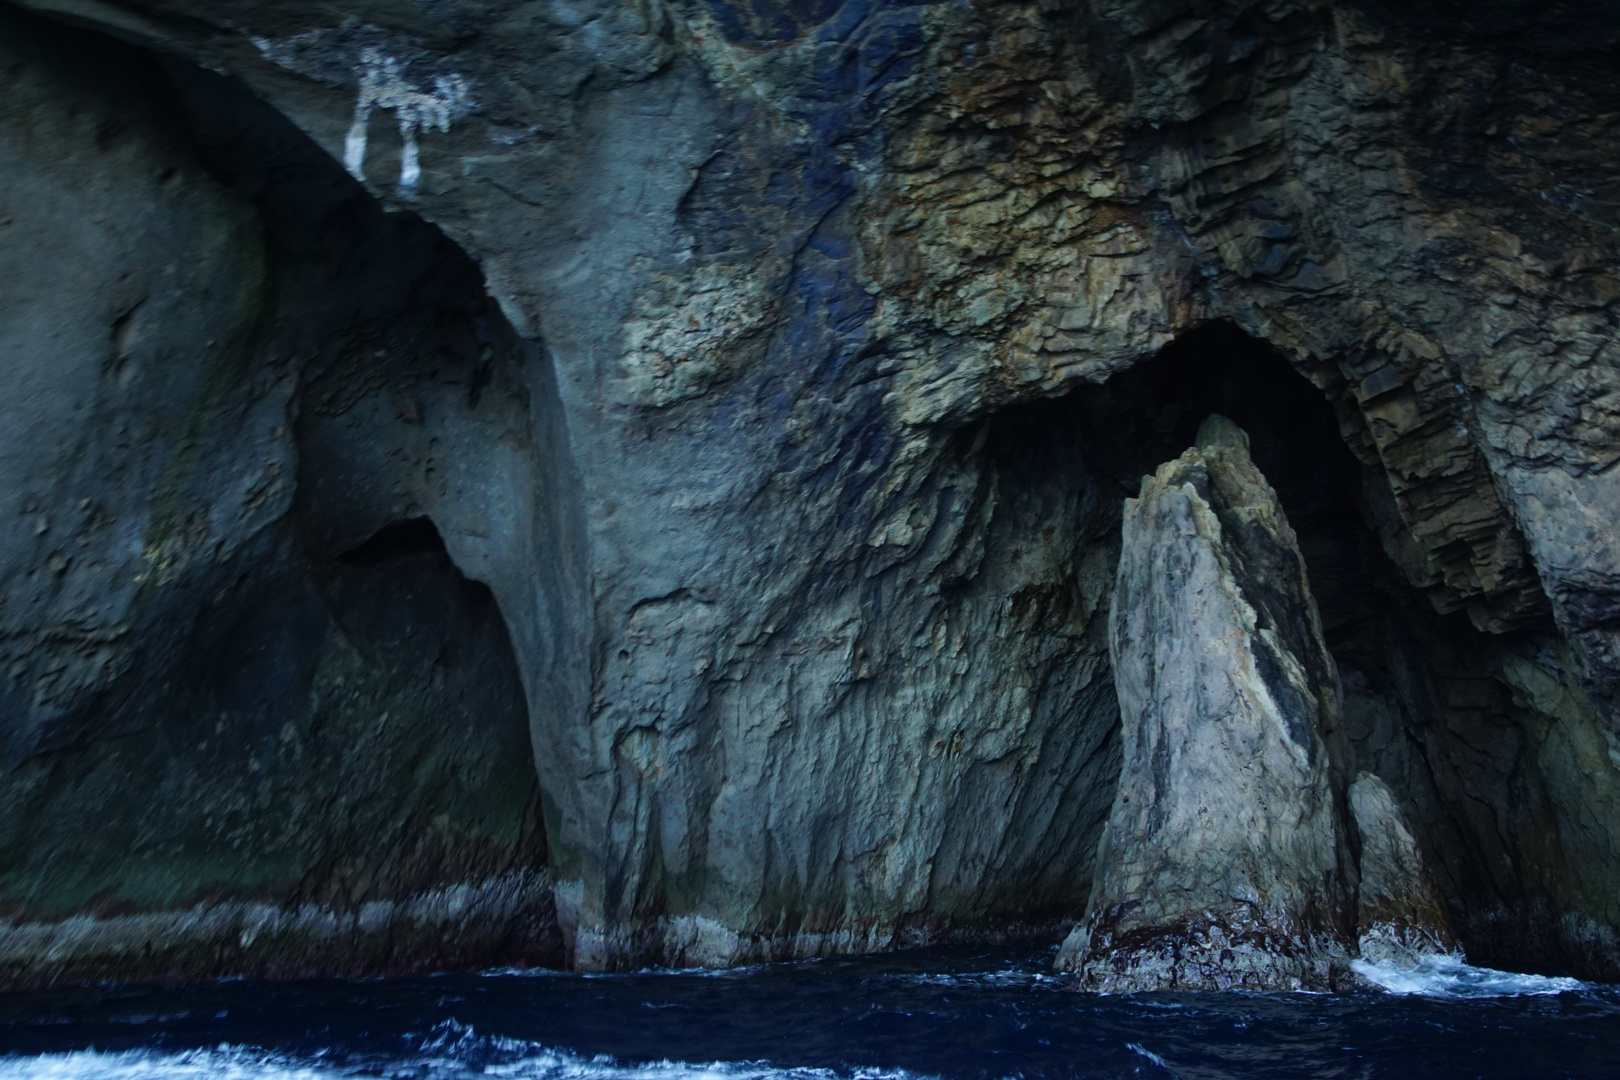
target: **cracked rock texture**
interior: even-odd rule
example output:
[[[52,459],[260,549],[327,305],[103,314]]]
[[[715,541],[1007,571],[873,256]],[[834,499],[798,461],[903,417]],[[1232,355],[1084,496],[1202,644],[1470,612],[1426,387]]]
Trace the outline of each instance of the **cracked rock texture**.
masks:
[[[0,180],[0,411],[0,731],[7,750],[0,874],[7,979],[234,971],[379,970],[446,963],[720,964],[974,934],[1054,933],[1084,914],[1120,765],[1119,713],[1105,635],[1124,501],[1216,411],[1241,424],[1296,533],[1341,689],[1339,785],[1366,770],[1387,783],[1471,959],[1620,978],[1620,355],[1616,341],[1620,18],[1608,2],[1308,0],[615,0],[23,0],[3,10]],[[107,936],[62,937],[77,914],[106,922]]]

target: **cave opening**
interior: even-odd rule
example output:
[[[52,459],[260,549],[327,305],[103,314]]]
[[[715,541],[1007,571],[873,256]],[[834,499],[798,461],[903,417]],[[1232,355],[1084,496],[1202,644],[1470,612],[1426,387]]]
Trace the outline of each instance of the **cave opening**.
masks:
[[[1084,460],[1087,483],[1099,485],[1099,496],[1115,504],[1136,495],[1142,478],[1193,444],[1200,424],[1211,414],[1226,415],[1247,433],[1254,462],[1274,487],[1301,545],[1329,647],[1341,664],[1364,670],[1381,669],[1380,625],[1392,608],[1465,637],[1466,616],[1437,616],[1386,555],[1370,519],[1365,488],[1383,479],[1354,456],[1340,435],[1340,423],[1332,402],[1269,344],[1226,322],[1211,322],[1184,333],[1155,354],[1105,382],[1005,412],[993,421],[992,441],[1006,461],[1049,456],[1059,448]]]
[[[385,207],[304,132],[238,81],[165,57],[159,61],[188,140],[213,176],[252,205],[264,229],[271,299],[259,330],[261,356],[298,358],[292,428],[299,456],[288,526],[331,624],[310,679],[310,733],[328,746],[342,741],[344,791],[327,804],[335,817],[325,855],[305,873],[294,894],[343,910],[369,901],[408,902],[451,886],[482,889],[499,898],[469,926],[404,926],[387,959],[369,958],[359,967],[405,971],[430,964],[464,967],[490,962],[556,965],[563,959],[550,894],[550,853],[525,680],[511,626],[491,584],[467,574],[441,530],[489,535],[487,508],[446,489],[445,472],[484,470],[495,444],[522,446],[535,399],[528,382],[533,350],[507,323],[472,256],[412,210]],[[487,567],[525,542],[522,532],[496,538],[509,549],[480,552]],[[534,481],[521,474],[503,479],[521,486]]]
[[[1329,650],[1337,664],[1342,688],[1340,768],[1346,781],[1367,770],[1391,784],[1413,825],[1455,930],[1473,961],[1549,971],[1594,970],[1560,941],[1557,914],[1569,891],[1559,880],[1567,861],[1558,834],[1559,782],[1536,755],[1551,721],[1530,709],[1513,670],[1533,661],[1554,668],[1561,643],[1549,618],[1529,619],[1496,634],[1477,628],[1464,610],[1439,611],[1429,591],[1414,585],[1383,546],[1393,502],[1382,468],[1357,459],[1342,434],[1355,415],[1306,378],[1281,352],[1230,323],[1212,321],[1184,333],[1154,355],[1101,384],[1003,412],[992,419],[988,444],[1003,476],[1033,477],[1062,457],[1083,462],[1068,482],[1086,491],[1075,505],[1107,504],[1114,510],[1093,516],[1079,540],[1092,547],[1119,544],[1119,508],[1159,466],[1191,446],[1205,417],[1224,414],[1248,434],[1253,461],[1273,486],[1298,540]]]
[[[1383,482],[1380,476],[1356,459],[1341,437],[1339,419],[1330,400],[1271,346],[1227,322],[1212,322],[1179,336],[1153,357],[1097,387],[1074,395],[1088,436],[1089,461],[1131,498],[1141,478],[1191,445],[1203,420],[1212,413],[1227,416],[1248,434],[1253,460],[1275,489],[1299,541],[1329,647],[1339,661],[1365,671],[1381,668],[1378,625],[1389,610],[1427,609],[1383,551],[1366,503],[1365,486]]]
[[[562,961],[523,650],[560,621],[499,600],[544,554],[571,502],[532,511],[523,502],[560,468],[541,353],[505,321],[474,258],[414,212],[388,210],[307,135],[238,80],[86,30],[0,7],[5,73],[36,112],[0,117],[10,147],[0,178],[33,199],[15,208],[33,236],[40,274],[69,274],[74,288],[27,292],[8,310],[22,326],[84,326],[83,362],[67,343],[42,353],[47,380],[21,397],[36,411],[54,395],[89,403],[67,460],[45,439],[8,445],[35,455],[41,503],[79,508],[84,554],[54,572],[36,610],[88,629],[98,653],[84,662],[84,641],[52,644],[50,624],[17,626],[17,650],[44,674],[13,665],[13,682],[50,680],[51,696],[0,700],[16,752],[0,792],[0,903],[10,918],[36,927],[45,959],[14,977],[14,986],[67,978],[384,973]],[[520,508],[494,529],[488,497]],[[81,916],[106,920],[89,938],[71,928]],[[61,198],[97,212],[63,214]]]
[[[379,710],[390,719],[376,723],[382,734],[363,728],[356,731],[384,766],[413,769],[412,790],[396,792],[400,806],[355,807],[354,813],[391,822],[386,831],[401,835],[401,815],[462,821],[461,827],[422,831],[395,860],[393,891],[411,896],[448,881],[477,881],[515,871],[543,872],[549,861],[540,795],[529,760],[528,713],[521,676],[505,620],[488,585],[469,579],[455,563],[431,517],[418,516],[388,523],[355,548],[314,564],[314,574],[325,605],[344,637],[332,665],[343,673],[329,680],[314,679],[318,727],[354,728]],[[404,734],[386,735],[386,727],[405,721]],[[519,955],[535,955],[533,946],[518,948]],[[319,886],[331,891],[335,879]]]

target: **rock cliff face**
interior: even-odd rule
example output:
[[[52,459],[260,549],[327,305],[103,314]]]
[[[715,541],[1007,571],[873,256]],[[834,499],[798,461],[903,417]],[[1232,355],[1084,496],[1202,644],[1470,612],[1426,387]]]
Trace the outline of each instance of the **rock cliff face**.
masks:
[[[1385,784],[1455,935],[1473,959],[1620,978],[1620,385],[1616,349],[1620,19],[1607,3],[1386,5],[1379,0],[479,1],[24,0],[0,12],[0,411],[0,726],[8,756],[0,787],[0,951],[11,983],[101,974],[392,970],[449,963],[719,964],[977,934],[1060,933],[1085,914],[1121,770],[1120,706],[1106,636],[1125,500],[1216,411],[1240,424],[1297,537],[1339,691],[1335,785],[1367,771]]]

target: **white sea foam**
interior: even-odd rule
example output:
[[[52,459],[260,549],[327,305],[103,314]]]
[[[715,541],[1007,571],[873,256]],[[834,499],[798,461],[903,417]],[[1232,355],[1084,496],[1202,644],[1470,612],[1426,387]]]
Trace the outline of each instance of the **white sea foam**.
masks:
[[[1452,955],[1424,956],[1412,964],[1391,961],[1376,963],[1360,960],[1352,961],[1351,967],[1356,973],[1385,990],[1397,994],[1415,994],[1440,998],[1465,999],[1549,995],[1582,989],[1585,985],[1577,979],[1508,972],[1468,965],[1461,957]]]
[[[419,1080],[469,1080],[473,1077],[501,1077],[513,1080],[915,1080],[906,1073],[874,1070],[847,1072],[811,1068],[781,1069],[762,1062],[621,1062],[605,1056],[587,1057],[509,1038],[478,1036],[471,1028],[452,1022],[440,1025],[416,1052],[379,1068],[375,1059],[360,1064],[281,1056],[258,1049],[230,1045],[168,1053],[144,1050],[120,1052],[79,1051],[31,1056],[0,1057],[0,1080],[189,1080],[206,1077],[221,1080],[331,1080],[361,1076]]]
[[[603,1058],[587,1059],[566,1053],[542,1052],[510,1063],[486,1066],[481,1074],[529,1080],[844,1080],[845,1075],[851,1080],[896,1080],[905,1074],[875,1070],[863,1070],[841,1075],[831,1070],[810,1068],[780,1069],[760,1063],[716,1062],[704,1064],[664,1061],[639,1064],[621,1064]]]
[[[1138,1043],[1132,1042],[1126,1044],[1127,1049],[1160,1067],[1169,1070],[1165,1060],[1159,1055],[1145,1048]]]
[[[589,1057],[509,1038],[480,1036],[470,1027],[451,1021],[440,1024],[433,1036],[423,1044],[424,1054],[401,1076],[457,1077],[474,1075],[508,1077],[517,1080],[917,1080],[900,1071],[860,1070],[848,1073],[812,1068],[776,1068],[764,1062],[722,1062],[692,1063],[667,1060],[638,1063],[621,1062],[605,1055]],[[476,1060],[476,1069],[465,1067]]]
[[[217,1048],[164,1053],[141,1050],[113,1053],[90,1050],[32,1056],[0,1057],[0,1080],[187,1080],[206,1077],[218,1080],[327,1080],[347,1073],[313,1064],[294,1062],[254,1050],[222,1045]]]

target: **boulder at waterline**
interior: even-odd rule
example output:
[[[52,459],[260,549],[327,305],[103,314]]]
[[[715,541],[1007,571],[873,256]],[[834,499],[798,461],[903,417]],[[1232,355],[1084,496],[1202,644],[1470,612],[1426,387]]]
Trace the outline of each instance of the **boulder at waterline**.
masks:
[[[1456,952],[1456,941],[1407,820],[1389,786],[1375,774],[1363,772],[1348,789],[1349,803],[1360,839],[1359,878],[1357,897],[1358,948],[1362,959],[1374,962],[1411,962],[1422,956]]]

